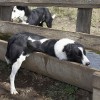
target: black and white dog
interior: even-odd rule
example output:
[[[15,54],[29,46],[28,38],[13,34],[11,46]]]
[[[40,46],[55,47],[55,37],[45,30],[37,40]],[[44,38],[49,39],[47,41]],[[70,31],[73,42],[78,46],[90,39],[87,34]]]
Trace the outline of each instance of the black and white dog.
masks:
[[[12,21],[16,21],[16,20],[24,24],[29,24],[39,26],[43,26],[44,21],[49,29],[50,28],[52,27],[52,22],[55,17],[55,15],[52,16],[51,13],[50,13],[48,8],[37,8],[32,10],[32,11],[26,6],[14,6],[11,17]]]
[[[84,48],[81,44],[77,43],[76,42],[72,40],[67,38],[59,39],[48,39],[42,36],[31,33],[25,32],[21,32],[23,33],[18,33],[14,35],[9,39],[7,47],[7,51],[5,56],[7,63],[13,64],[12,65],[12,69],[10,77],[11,90],[11,94],[16,94],[18,93],[15,88],[15,82],[14,84],[16,74],[19,69],[20,68],[22,63],[26,58],[27,57],[31,54],[29,53],[36,52],[42,52],[52,56],[56,57],[61,60],[66,60],[79,63],[86,65],[89,65],[90,63],[87,57],[86,58],[86,53]]]

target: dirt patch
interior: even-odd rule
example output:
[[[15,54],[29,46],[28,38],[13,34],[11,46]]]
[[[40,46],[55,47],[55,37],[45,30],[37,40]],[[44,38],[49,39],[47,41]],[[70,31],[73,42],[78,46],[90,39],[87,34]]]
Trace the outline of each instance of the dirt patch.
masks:
[[[90,92],[83,90],[71,85],[55,80],[39,74],[33,72],[28,70],[24,69],[21,68],[18,73],[16,77],[16,86],[19,93],[18,95],[11,95],[9,89],[9,77],[11,70],[11,66],[7,66],[5,62],[0,61],[0,100],[87,100],[87,98],[90,98],[91,94]]]
[[[76,32],[76,20],[75,19],[73,20],[66,16],[60,17],[62,16],[55,16],[57,17],[53,20],[53,24],[52,29],[54,29],[66,31]],[[95,35],[100,35],[100,22],[97,22],[99,23],[95,25],[91,25],[90,32],[90,34]],[[47,27],[45,24],[44,22],[44,27]]]
[[[50,8],[49,8],[52,14],[56,14],[56,17],[53,21],[53,29],[63,30],[66,31],[70,31],[75,32],[76,31],[76,27],[77,15],[77,9],[75,8],[59,7],[52,7]],[[90,34],[99,35],[100,35],[100,9],[93,9],[92,13],[91,24]]]

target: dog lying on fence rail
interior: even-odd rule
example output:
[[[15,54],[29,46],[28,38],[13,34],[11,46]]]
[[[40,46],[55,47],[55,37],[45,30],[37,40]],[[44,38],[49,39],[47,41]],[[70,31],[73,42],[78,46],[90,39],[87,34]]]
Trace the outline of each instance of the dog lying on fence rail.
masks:
[[[14,6],[12,13],[11,19],[13,20],[11,21],[16,21],[20,22],[24,24],[29,24],[38,26],[42,26],[43,28],[43,23],[45,22],[48,28],[51,28],[52,26],[52,22],[55,17],[55,15],[52,16],[51,13],[50,13],[48,8],[37,8],[32,10],[32,11],[26,6]]]
[[[26,58],[27,57],[33,52],[42,52],[52,56],[56,57],[61,60],[66,60],[79,63],[86,65],[89,65],[90,63],[87,57],[86,58],[86,53],[84,48],[81,44],[77,43],[76,42],[72,40],[67,38],[59,39],[48,39],[42,36],[31,33],[25,32],[21,32],[23,33],[18,33],[14,35],[10,38],[8,42],[7,49],[5,57],[8,64],[10,63],[12,66],[12,70],[10,76],[11,92],[11,94],[16,94],[18,93],[15,88],[15,82],[14,84],[16,74],[20,67],[21,67],[22,63]]]

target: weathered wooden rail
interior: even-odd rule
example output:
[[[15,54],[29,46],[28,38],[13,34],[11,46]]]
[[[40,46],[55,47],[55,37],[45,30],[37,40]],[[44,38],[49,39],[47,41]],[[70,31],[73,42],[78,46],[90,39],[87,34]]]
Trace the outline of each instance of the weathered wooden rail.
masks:
[[[9,35],[19,32],[25,31],[34,33],[38,34],[51,38],[60,38],[67,37],[77,41],[83,44],[84,44],[85,47],[91,49],[98,51],[100,51],[100,36],[96,36],[88,34],[84,34],[86,33],[90,33],[91,19],[92,13],[92,9],[95,8],[100,8],[100,0],[8,0],[0,0],[0,20],[4,20],[2,21],[0,21],[0,35],[3,34],[1,35],[9,34]],[[74,63],[66,61],[60,61],[57,59],[50,56],[46,55],[42,53],[33,53],[28,59],[27,57],[27,61],[24,62],[22,66],[31,70],[45,75],[59,80],[65,82],[75,85],[81,88],[85,89],[89,91],[93,91],[93,100],[100,100],[100,70],[97,70],[89,67]],[[3,22],[6,21],[10,21],[10,19],[12,8],[13,5],[21,5],[40,6],[48,6],[67,7],[71,7],[78,8],[77,18],[76,29],[77,32],[69,32],[56,30],[44,28],[42,28],[30,25],[25,25],[8,22]],[[4,61],[5,61],[4,57],[6,50],[7,42],[0,40],[0,59]],[[85,32],[83,33],[77,33],[79,32]]]
[[[80,1],[76,0],[8,0],[10,1],[6,0],[0,0],[0,5],[2,6],[6,6],[19,5],[23,5],[38,6],[54,6],[65,7],[69,7],[84,8],[100,8],[100,1],[98,0],[78,0]]]
[[[39,27],[31,25],[27,25],[15,23],[5,21],[4,23],[4,21],[0,21],[0,33],[4,33],[1,35],[6,35],[10,34],[10,35],[18,32],[22,32],[24,31],[34,33],[45,36],[49,38],[61,38],[66,37],[74,40],[81,43],[87,48],[98,51],[100,51],[100,36],[96,36],[87,34],[85,33],[73,32],[65,31],[57,30],[46,28]]]

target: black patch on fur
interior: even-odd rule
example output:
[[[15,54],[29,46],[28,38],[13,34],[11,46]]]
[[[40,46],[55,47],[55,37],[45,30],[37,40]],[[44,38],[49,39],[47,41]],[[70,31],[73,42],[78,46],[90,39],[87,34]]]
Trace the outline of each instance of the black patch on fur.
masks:
[[[16,6],[18,10],[24,10],[25,12],[25,16],[28,16],[26,17],[30,16],[31,12],[27,6]]]
[[[41,47],[43,51],[43,52],[55,57],[55,55],[54,46],[57,41],[58,40],[52,39],[45,41],[41,46]]]
[[[82,53],[80,49],[77,47],[82,47],[82,48],[84,47],[80,44],[79,44],[73,43],[75,44],[69,44],[64,47],[63,52],[65,52],[69,61],[78,62],[78,63],[82,63],[82,58],[83,60],[82,56]],[[85,51],[85,50],[84,49],[84,51]]]
[[[27,42],[27,46],[24,51],[24,55],[29,54],[33,52],[40,52],[42,50],[39,49],[41,45],[40,41],[36,41],[32,42],[29,40]]]
[[[51,28],[52,26],[52,19],[53,21],[51,13],[49,12],[48,8],[36,8],[38,9],[33,9],[29,17],[28,18],[27,23],[32,24],[30,25],[34,25],[43,26],[44,21],[45,22],[47,26],[47,27]]]
[[[23,33],[19,33],[15,34],[9,39],[7,47],[7,51],[5,56],[8,58],[11,63],[17,62],[16,61],[18,57],[19,59],[19,55],[20,56],[22,52],[27,55],[29,52],[32,52],[30,51],[29,50],[27,46],[28,37],[30,36],[32,38],[37,40],[42,39],[45,37],[41,36],[31,33],[25,32],[21,32]]]

